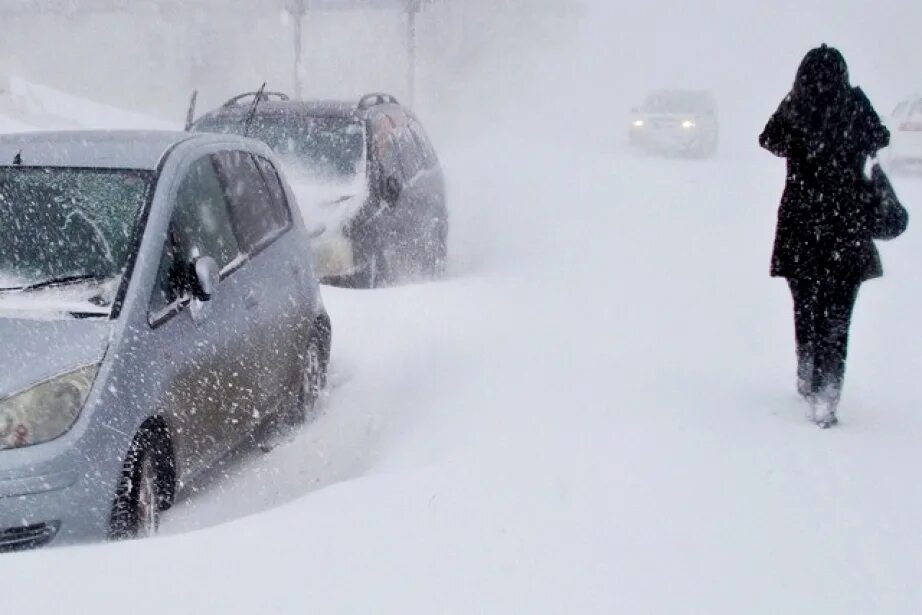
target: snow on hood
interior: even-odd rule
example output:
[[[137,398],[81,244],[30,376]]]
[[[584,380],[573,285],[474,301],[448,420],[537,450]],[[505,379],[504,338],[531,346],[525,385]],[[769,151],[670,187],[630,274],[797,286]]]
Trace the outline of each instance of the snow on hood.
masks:
[[[365,203],[369,195],[368,183],[364,173],[341,181],[329,180],[325,181],[299,174],[296,170],[289,169],[286,173],[302,214],[307,230],[312,233],[324,229],[323,235],[339,234],[342,229],[359,211]]]
[[[102,360],[109,342],[112,324],[108,321],[79,320],[61,321],[42,321],[0,317],[0,339],[3,345],[3,351],[0,355],[0,399],[47,379],[85,365],[96,363]]]
[[[73,319],[75,314],[105,317],[109,316],[113,299],[121,280],[117,277],[102,284],[96,283],[89,283],[70,286],[48,288],[32,291],[12,291],[0,292],[0,318],[9,317],[27,320],[52,320]],[[5,283],[0,278],[0,287],[16,286],[18,282],[6,279]]]

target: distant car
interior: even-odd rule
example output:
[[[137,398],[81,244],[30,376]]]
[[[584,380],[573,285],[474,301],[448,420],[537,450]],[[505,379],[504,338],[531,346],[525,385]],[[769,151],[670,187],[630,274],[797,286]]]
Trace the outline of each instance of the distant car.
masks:
[[[661,90],[649,94],[641,106],[632,110],[630,121],[629,140],[631,146],[642,151],[665,155],[708,157],[716,154],[719,138],[719,128],[717,106],[712,96],[706,92],[679,90]]]
[[[143,536],[156,531],[161,512],[170,507],[181,485],[274,421],[297,421],[312,406],[325,380],[331,328],[311,266],[307,233],[271,152],[263,143],[231,136],[154,132],[75,132],[14,135],[0,137],[0,287],[0,552],[80,540]]]
[[[900,103],[895,109],[888,122],[891,134],[891,143],[886,155],[891,167],[899,169],[914,165],[922,170],[922,96],[914,96]]]
[[[387,94],[370,94],[355,102],[331,101],[296,101],[281,93],[251,93],[238,96],[196,121],[190,129],[200,132],[247,134],[267,143],[285,163],[309,227],[319,235],[312,243],[319,274],[324,282],[359,287],[376,287],[411,275],[436,276],[444,271],[447,256],[448,218],[443,174],[437,154],[416,115]]]

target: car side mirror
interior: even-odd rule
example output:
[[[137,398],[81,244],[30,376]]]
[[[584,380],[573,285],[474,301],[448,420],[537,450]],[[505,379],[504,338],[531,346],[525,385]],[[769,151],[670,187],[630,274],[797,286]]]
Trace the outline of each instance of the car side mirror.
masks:
[[[385,179],[383,190],[383,197],[386,203],[392,207],[395,207],[398,203],[402,189],[399,181],[395,176],[390,176]]]
[[[193,284],[192,293],[194,298],[199,301],[204,302],[210,301],[213,297],[220,281],[220,268],[216,260],[209,256],[204,256],[196,259],[193,264]]]

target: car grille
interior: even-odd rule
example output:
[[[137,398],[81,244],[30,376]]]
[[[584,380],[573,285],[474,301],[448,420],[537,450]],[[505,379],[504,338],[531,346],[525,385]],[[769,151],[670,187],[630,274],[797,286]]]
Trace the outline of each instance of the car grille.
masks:
[[[668,129],[681,127],[682,121],[677,119],[654,118],[650,121],[651,127]]]
[[[58,531],[60,524],[56,521],[6,529],[0,532],[0,553],[24,550],[46,545],[54,538]]]

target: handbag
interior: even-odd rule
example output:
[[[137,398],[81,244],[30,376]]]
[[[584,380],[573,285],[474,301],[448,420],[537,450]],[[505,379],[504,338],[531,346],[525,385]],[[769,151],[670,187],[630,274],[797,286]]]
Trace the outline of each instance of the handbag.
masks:
[[[871,171],[871,176],[868,182],[871,213],[870,224],[872,238],[879,240],[891,240],[901,235],[907,229],[909,218],[908,212],[901,203],[889,179],[878,162],[874,161]]]

